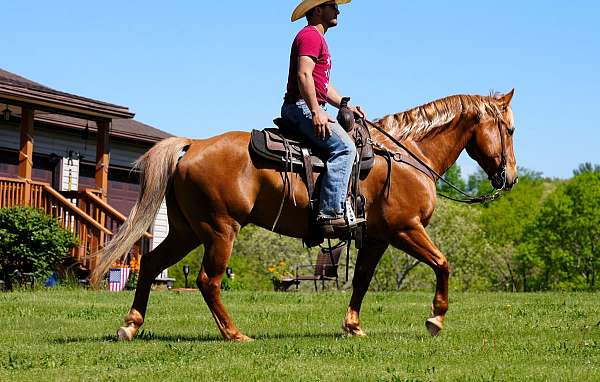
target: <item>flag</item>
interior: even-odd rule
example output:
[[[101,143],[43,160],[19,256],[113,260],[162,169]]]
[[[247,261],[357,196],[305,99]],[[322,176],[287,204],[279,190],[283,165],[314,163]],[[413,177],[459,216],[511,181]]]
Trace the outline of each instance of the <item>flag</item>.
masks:
[[[109,271],[109,289],[111,292],[122,291],[125,287],[127,283],[129,276],[130,272],[130,268],[111,268]]]

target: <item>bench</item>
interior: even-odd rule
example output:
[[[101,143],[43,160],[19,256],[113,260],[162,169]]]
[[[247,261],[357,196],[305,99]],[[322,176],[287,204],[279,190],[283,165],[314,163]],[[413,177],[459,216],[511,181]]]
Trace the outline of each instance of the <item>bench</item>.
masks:
[[[339,290],[338,269],[339,261],[341,254],[346,247],[344,243],[331,249],[331,251],[327,248],[321,248],[317,256],[315,264],[305,265],[296,265],[294,268],[295,272],[293,277],[285,277],[280,280],[274,280],[275,290],[285,291],[294,284],[297,290],[301,281],[313,281],[315,290],[318,291],[318,282],[321,282],[322,290],[325,290],[325,281],[335,281],[336,287]],[[301,270],[305,268],[313,269],[313,274],[306,274]]]

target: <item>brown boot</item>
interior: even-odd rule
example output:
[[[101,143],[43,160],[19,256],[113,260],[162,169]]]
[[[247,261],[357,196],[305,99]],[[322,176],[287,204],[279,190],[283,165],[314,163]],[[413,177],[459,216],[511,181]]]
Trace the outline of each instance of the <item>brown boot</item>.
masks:
[[[325,238],[336,238],[348,232],[350,228],[348,225],[344,216],[340,216],[338,217],[321,217],[317,219],[317,224],[321,232]]]

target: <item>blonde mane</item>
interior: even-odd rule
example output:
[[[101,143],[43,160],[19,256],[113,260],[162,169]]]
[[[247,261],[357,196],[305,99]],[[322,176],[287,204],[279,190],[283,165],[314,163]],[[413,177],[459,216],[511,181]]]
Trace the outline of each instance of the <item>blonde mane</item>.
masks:
[[[409,138],[418,141],[435,132],[450,122],[458,115],[473,112],[482,120],[489,118],[502,118],[502,114],[498,105],[499,95],[495,93],[489,96],[469,95],[456,95],[445,97],[400,113],[389,115],[375,121],[378,124],[389,133],[398,139],[403,140]]]

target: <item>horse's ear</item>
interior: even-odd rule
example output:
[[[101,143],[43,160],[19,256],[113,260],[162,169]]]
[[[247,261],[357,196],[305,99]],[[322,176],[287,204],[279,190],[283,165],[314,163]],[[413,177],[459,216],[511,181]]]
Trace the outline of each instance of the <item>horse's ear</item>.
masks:
[[[511,101],[514,94],[514,87],[511,91],[503,95],[499,98],[499,103],[502,109],[506,109],[510,104]]]

